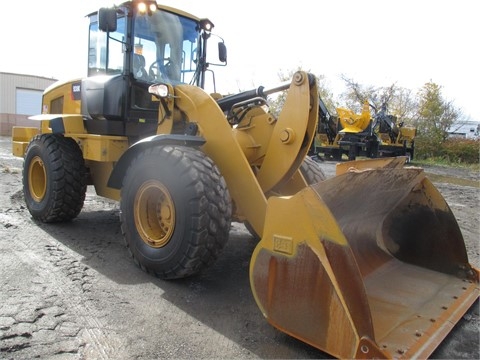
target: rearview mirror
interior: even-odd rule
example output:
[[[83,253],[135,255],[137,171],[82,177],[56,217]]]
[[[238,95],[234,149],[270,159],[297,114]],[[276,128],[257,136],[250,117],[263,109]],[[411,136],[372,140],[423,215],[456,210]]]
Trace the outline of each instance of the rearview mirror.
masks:
[[[112,32],[116,31],[117,27],[117,22],[116,9],[112,8],[100,8],[98,12],[98,26],[100,31],[108,32]]]
[[[227,61],[227,51],[226,46],[223,42],[219,42],[218,45],[219,56],[219,60],[224,63],[228,62]]]

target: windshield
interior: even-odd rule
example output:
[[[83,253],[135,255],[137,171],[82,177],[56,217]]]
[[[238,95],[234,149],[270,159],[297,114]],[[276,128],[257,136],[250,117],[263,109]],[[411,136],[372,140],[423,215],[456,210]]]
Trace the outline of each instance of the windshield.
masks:
[[[107,33],[99,31],[97,15],[91,15],[89,42],[89,76],[100,74],[122,74],[126,66],[137,80],[149,82],[194,83],[198,64],[199,38],[199,31],[198,23],[194,20],[161,10],[148,13],[137,13],[131,25],[131,31],[127,25],[127,8],[117,12],[117,26],[115,31]],[[125,57],[126,49],[131,49],[129,61],[125,63]]]
[[[171,82],[192,83],[196,69],[197,59],[197,43],[198,39],[197,22],[171,13],[159,10],[150,14],[137,14],[134,24],[134,37],[133,72],[135,78],[153,82]]]

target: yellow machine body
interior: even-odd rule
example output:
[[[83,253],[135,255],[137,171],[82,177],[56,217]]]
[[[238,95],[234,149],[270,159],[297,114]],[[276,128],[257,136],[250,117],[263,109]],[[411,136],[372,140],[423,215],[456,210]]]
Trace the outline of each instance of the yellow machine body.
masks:
[[[371,121],[371,115],[368,101],[366,101],[363,106],[361,114],[357,114],[350,109],[342,108],[337,108],[338,119],[343,129],[338,132],[342,134],[347,133],[360,133],[366,129],[370,125]]]
[[[398,129],[398,134],[393,140],[389,133],[384,133],[380,132],[377,134],[380,140],[382,145],[394,146],[412,148],[414,143],[415,138],[417,134],[416,128],[411,126],[403,126]]]
[[[273,326],[334,356],[341,358],[403,358],[428,357],[479,295],[479,272],[469,264],[462,235],[454,216],[440,194],[426,177],[422,169],[404,167],[404,159],[389,159],[350,163],[348,167],[340,168],[336,177],[308,186],[299,169],[314,139],[318,116],[318,90],[312,76],[298,71],[293,77],[282,113],[276,119],[260,105],[246,109],[237,125],[231,126],[214,98],[198,87],[187,85],[168,86],[168,94],[160,100],[157,132],[133,145],[127,136],[89,134],[80,113],[46,114],[35,118],[40,121],[39,129],[15,128],[13,134],[14,154],[22,156],[30,137],[37,133],[49,133],[61,127],[63,136],[74,139],[83,155],[90,179],[99,195],[121,200],[120,189],[108,186],[118,164],[128,161],[137,150],[156,146],[152,139],[176,128],[179,123],[191,123],[198,127],[195,136],[205,140],[199,148],[215,163],[224,178],[233,203],[234,219],[247,222],[261,238],[251,258],[250,277],[253,294],[262,313]],[[68,109],[77,109],[71,101]]]

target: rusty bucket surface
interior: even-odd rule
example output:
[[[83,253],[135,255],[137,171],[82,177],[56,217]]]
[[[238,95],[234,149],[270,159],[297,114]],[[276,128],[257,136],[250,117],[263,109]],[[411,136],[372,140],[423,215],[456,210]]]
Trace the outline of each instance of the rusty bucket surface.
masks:
[[[253,254],[250,269],[250,277],[253,293],[258,305],[270,323],[281,330],[339,358],[425,358],[430,355],[479,296],[479,272],[469,264],[463,237],[453,214],[441,195],[419,168],[403,168],[391,162],[389,166],[376,169],[341,171],[341,175],[307,188],[290,197],[274,197],[269,199],[264,233]]]

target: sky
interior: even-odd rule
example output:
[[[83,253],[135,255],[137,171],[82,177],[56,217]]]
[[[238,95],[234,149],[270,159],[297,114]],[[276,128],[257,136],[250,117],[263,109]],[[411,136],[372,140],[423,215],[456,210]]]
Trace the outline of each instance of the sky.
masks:
[[[480,0],[297,0],[290,2],[247,0],[232,2],[225,0],[164,0],[158,2],[184,10],[202,18],[208,17],[215,25],[213,32],[224,39],[228,50],[228,63],[226,67],[214,68],[218,92],[226,94],[255,88],[259,86],[272,87],[280,84],[279,72],[288,73],[299,68],[325,77],[327,85],[336,97],[345,90],[342,75],[358,83],[378,87],[396,84],[416,92],[427,82],[433,82],[441,86],[444,99],[450,101],[470,120],[480,121],[479,91],[480,83]],[[2,3],[0,71],[49,77],[62,80],[85,76],[87,65],[87,14],[114,3],[108,0],[24,0],[20,3],[8,0]]]

